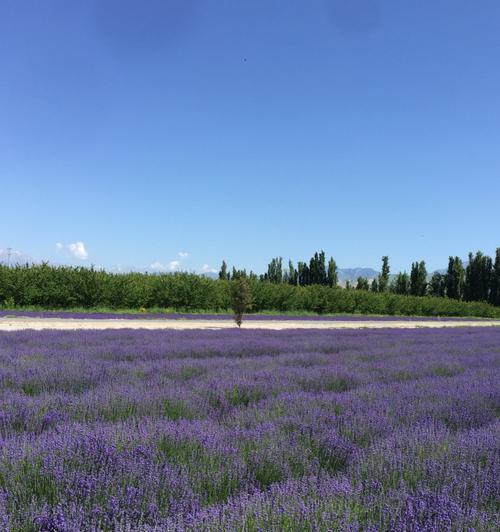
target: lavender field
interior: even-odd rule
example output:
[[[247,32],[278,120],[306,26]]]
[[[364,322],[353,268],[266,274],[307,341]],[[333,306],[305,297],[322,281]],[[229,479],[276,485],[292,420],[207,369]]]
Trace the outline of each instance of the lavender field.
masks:
[[[427,531],[498,530],[500,482],[500,369],[500,328],[480,329],[249,331],[27,331],[0,333],[0,527],[1,531],[165,530],[292,531],[365,530]]]
[[[121,319],[135,320],[139,319],[156,320],[234,320],[234,313],[222,314],[192,313],[152,313],[114,312],[83,312],[61,311],[35,311],[13,310],[0,310],[0,319],[10,317],[41,318],[90,319],[94,320]],[[391,321],[395,320],[402,321],[465,321],[482,321],[486,318],[470,317],[456,317],[446,316],[440,317],[400,316],[390,315],[382,316],[366,314],[341,314],[337,315],[307,314],[298,315],[273,313],[274,314],[245,314],[245,321],[264,320],[272,321],[276,320],[293,321]]]

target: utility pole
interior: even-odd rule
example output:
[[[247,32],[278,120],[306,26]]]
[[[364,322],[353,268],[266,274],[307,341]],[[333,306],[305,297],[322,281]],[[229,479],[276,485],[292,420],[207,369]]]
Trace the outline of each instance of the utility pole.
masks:
[[[7,267],[10,268],[10,260],[12,249],[13,248],[9,247],[7,249]]]

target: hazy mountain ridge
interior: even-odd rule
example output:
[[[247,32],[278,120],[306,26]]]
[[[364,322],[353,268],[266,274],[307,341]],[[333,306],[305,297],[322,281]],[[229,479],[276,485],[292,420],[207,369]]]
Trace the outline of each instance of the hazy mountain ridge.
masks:
[[[359,276],[368,279],[373,279],[379,275],[379,272],[371,268],[358,267],[354,268],[338,268],[338,277],[339,281],[344,281],[356,282]]]

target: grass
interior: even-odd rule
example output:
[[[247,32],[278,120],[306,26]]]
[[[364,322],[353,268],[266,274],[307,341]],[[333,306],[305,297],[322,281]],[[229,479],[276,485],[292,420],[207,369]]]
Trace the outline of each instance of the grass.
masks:
[[[0,306],[0,310],[16,312],[39,312],[70,313],[93,314],[97,313],[123,315],[133,314],[158,315],[180,314],[225,316],[234,314],[232,309],[221,309],[217,310],[209,309],[197,309],[165,307],[153,307],[145,309],[125,308],[97,307],[86,308],[82,307],[74,307],[61,309],[49,308],[34,306],[27,306],[4,309]],[[408,318],[435,319],[446,318],[449,316],[427,316],[414,314],[394,315],[371,313],[320,313],[308,311],[285,311],[263,310],[259,312],[247,312],[246,315],[259,316],[314,317],[353,317],[358,318],[367,317],[386,318],[390,317],[395,319],[400,318]],[[488,320],[500,318],[491,318],[476,316],[451,316],[455,319],[461,319],[466,320],[471,318]]]

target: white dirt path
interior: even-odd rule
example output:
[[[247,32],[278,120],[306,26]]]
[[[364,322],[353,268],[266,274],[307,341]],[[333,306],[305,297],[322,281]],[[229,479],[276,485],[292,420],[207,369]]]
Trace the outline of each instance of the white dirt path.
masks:
[[[0,331],[12,331],[29,329],[38,330],[94,330],[117,329],[146,329],[150,330],[167,329],[177,330],[200,329],[226,329],[237,328],[233,320],[205,319],[87,319],[14,317],[8,316],[0,318]],[[448,320],[444,319],[436,320],[413,320],[409,321],[401,320],[354,320],[350,321],[342,320],[277,320],[248,320],[243,322],[242,329],[267,329],[272,330],[295,329],[353,329],[370,328],[374,329],[395,328],[402,329],[425,328],[463,327],[500,327],[500,320]]]

